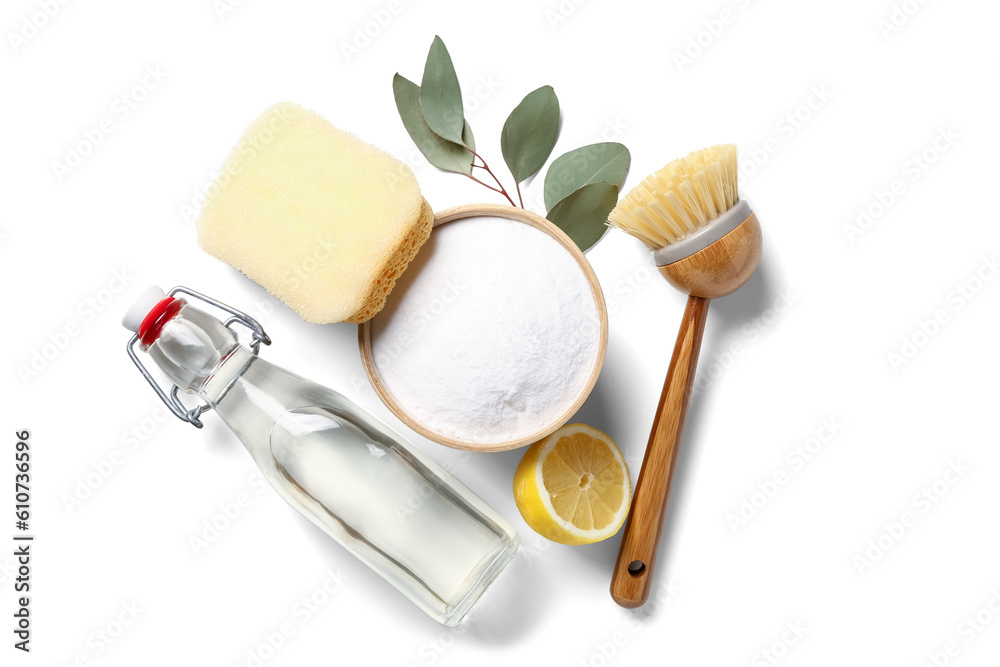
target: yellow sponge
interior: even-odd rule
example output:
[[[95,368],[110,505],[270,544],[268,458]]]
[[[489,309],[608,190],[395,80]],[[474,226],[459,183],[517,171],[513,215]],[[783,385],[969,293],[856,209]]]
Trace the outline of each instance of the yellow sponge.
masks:
[[[352,134],[338,129],[319,115],[292,103],[281,103],[270,108],[249,126],[210,190],[197,223],[199,243],[205,251],[235,267],[293,309],[308,323],[364,322],[380,311],[390,290],[432,230],[433,214],[408,166]]]

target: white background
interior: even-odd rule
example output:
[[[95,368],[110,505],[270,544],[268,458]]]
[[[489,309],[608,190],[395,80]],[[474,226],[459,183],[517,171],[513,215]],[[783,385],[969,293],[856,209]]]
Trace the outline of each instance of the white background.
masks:
[[[267,665],[750,664],[824,665],[863,664],[994,664],[1000,652],[1000,492],[996,430],[998,282],[993,264],[1000,242],[994,203],[998,141],[996,3],[894,0],[827,3],[782,0],[694,3],[605,1],[476,3],[438,0],[319,2],[50,2],[18,0],[4,3],[0,275],[3,281],[2,540],[13,534],[13,432],[31,428],[34,459],[33,652],[12,649],[12,546],[0,549],[2,664],[254,664],[253,652]],[[433,34],[442,35],[454,59],[481,151],[500,168],[499,131],[507,114],[529,90],[551,83],[565,111],[556,154],[602,138],[625,142],[634,157],[627,188],[675,156],[725,140],[741,146],[741,193],[753,204],[765,232],[764,259],[748,286],[711,306],[700,369],[653,586],[659,602],[630,613],[607,595],[618,538],[585,548],[548,544],[525,526],[512,503],[511,477],[522,452],[470,456],[429,443],[403,427],[380,403],[362,374],[353,325],[310,326],[196,245],[192,209],[246,124],[273,102],[293,100],[411,163],[434,208],[499,198],[459,176],[438,172],[420,159],[397,117],[390,88],[396,70],[417,81]],[[203,432],[169,417],[125,356],[121,312],[149,284],[192,286],[255,314],[275,340],[266,358],[345,393],[444,463],[516,525],[523,551],[458,630],[438,627],[252,478],[255,468],[239,442],[210,414]],[[650,256],[638,242],[613,231],[589,254],[609,301],[611,336],[604,373],[577,419],[606,431],[620,444],[636,475],[684,300],[652,271]],[[241,496],[247,505],[207,547],[195,552],[190,541]],[[67,174],[55,167],[105,120],[111,131]],[[294,631],[275,652],[264,642],[285,624]],[[335,594],[321,592],[329,570],[347,579]],[[530,202],[540,201],[540,178],[527,186]],[[809,462],[794,453],[818,437]],[[324,600],[305,618],[301,598]],[[872,220],[850,233],[861,208]]]

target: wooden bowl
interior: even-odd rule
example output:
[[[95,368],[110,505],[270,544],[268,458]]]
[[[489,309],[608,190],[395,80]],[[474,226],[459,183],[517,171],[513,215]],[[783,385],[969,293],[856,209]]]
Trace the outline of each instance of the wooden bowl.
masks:
[[[414,418],[399,405],[382,380],[375,363],[372,347],[370,320],[359,325],[359,344],[363,366],[376,392],[390,411],[412,430],[437,443],[462,450],[488,452],[504,451],[529,445],[548,435],[567,422],[583,404],[590,394],[600,374],[605,357],[608,335],[608,321],[606,303],[597,277],[590,264],[575,243],[561,230],[543,217],[529,211],[507,205],[476,204],[454,207],[435,214],[434,227],[471,217],[500,217],[524,223],[542,231],[554,239],[572,255],[584,273],[591,287],[598,310],[600,335],[597,355],[592,372],[584,389],[576,399],[559,418],[528,435],[515,440],[491,443],[468,443],[432,430]]]

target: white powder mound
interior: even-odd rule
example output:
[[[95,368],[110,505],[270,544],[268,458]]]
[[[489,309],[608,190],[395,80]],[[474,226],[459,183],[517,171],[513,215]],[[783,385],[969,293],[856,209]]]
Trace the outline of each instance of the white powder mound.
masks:
[[[566,249],[545,233],[526,224],[495,216],[458,220],[437,228],[391,294],[385,308],[371,323],[374,362],[389,392],[403,410],[434,432],[471,444],[492,444],[526,437],[557,421],[585,389],[599,354],[600,328],[598,305],[584,271]]]

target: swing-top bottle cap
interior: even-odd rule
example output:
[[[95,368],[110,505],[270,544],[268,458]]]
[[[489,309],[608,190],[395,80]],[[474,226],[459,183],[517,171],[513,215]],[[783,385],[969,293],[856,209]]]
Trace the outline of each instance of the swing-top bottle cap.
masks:
[[[240,346],[240,341],[230,325],[241,324],[253,333],[248,354],[257,355],[260,345],[270,345],[270,339],[258,322],[246,314],[210,297],[182,286],[173,287],[167,296],[159,287],[150,286],[139,294],[122,319],[123,326],[136,333],[127,344],[128,354],[139,370],[173,414],[199,428],[203,425],[199,417],[208,406],[202,405],[189,409],[177,399],[178,391],[197,392],[215,375],[223,362]],[[145,367],[136,352],[136,345],[151,356],[173,385],[168,391],[162,388]],[[226,321],[195,308],[188,308],[188,299],[176,295],[181,293],[231,315]],[[156,343],[156,350],[150,349]]]
[[[127,329],[134,332],[138,332],[144,319],[156,305],[166,298],[165,292],[157,286],[149,286],[140,293],[124,315],[122,319],[122,325]]]

